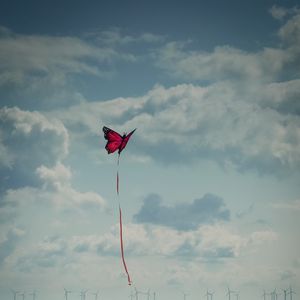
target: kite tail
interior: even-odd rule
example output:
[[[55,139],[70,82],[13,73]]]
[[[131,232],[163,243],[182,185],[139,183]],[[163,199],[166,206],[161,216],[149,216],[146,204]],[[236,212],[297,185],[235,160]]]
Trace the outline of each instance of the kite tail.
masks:
[[[120,229],[120,238],[121,252],[123,265],[127,275],[128,283],[130,285],[132,284],[131,280],[127,267],[124,255],[123,243],[122,226],[122,214],[120,204],[119,207],[119,213]]]
[[[117,167],[118,165],[117,172],[117,194],[119,197],[119,166],[120,152],[118,155]]]
[[[120,153],[118,156],[117,166],[118,164],[117,177],[117,192],[119,203],[119,218],[120,236],[120,243],[121,253],[123,265],[127,275],[128,285],[131,285],[131,280],[127,267],[124,255],[123,238],[123,234],[122,219],[122,215],[120,202],[119,197],[119,163]]]

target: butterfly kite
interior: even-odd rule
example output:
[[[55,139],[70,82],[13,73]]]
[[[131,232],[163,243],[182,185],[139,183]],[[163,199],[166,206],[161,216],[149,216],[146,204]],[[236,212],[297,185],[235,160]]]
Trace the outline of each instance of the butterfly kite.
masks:
[[[107,141],[105,148],[109,154],[114,153],[117,149],[118,151],[118,161],[117,163],[119,167],[119,160],[121,152],[124,150],[130,138],[135,131],[137,129],[135,129],[128,134],[124,133],[123,136],[109,128],[104,126],[103,128],[104,136],[104,137]],[[124,256],[122,226],[122,214],[120,202],[119,200],[119,213],[120,235],[120,241],[121,253],[123,265],[127,275],[128,283],[130,286],[131,284],[131,280],[127,267]],[[119,173],[117,170],[117,194],[119,197]]]

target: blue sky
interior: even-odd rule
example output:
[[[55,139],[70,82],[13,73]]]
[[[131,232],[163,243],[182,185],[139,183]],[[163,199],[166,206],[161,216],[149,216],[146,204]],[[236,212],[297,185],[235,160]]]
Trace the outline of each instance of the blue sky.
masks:
[[[94,299],[97,289],[104,299],[126,299],[132,291],[127,285],[119,253],[117,201],[116,194],[116,155],[107,155],[102,130],[104,125],[121,132],[137,129],[121,157],[120,169],[121,201],[123,209],[125,254],[134,286],[140,291],[156,292],[158,299],[182,299],[185,292],[189,300],[198,299],[208,290],[215,291],[214,299],[225,299],[227,287],[240,292],[241,299],[261,298],[262,293],[292,287],[299,295],[300,257],[299,227],[300,199],[300,105],[300,9],[296,1],[212,1],[164,2],[128,1],[124,2],[82,1],[29,1],[22,3],[7,1],[0,4],[0,177],[0,295],[3,300],[14,298],[10,288],[25,292],[29,300],[34,289],[38,299],[64,299],[64,287],[72,291],[68,299],[79,299],[81,290],[90,289],[86,299]]]

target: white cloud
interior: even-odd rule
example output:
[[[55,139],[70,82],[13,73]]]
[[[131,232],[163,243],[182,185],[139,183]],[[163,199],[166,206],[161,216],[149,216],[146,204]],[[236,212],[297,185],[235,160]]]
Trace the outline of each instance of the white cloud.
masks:
[[[101,133],[101,124],[123,131],[138,128],[135,137],[135,147],[130,148],[129,152],[142,156],[153,158],[168,163],[177,163],[191,161],[198,159],[210,159],[218,162],[223,166],[233,166],[240,170],[252,168],[264,173],[272,172],[276,173],[297,170],[300,164],[300,154],[299,83],[297,67],[299,55],[298,42],[294,35],[298,35],[299,15],[297,13],[284,23],[278,32],[283,45],[276,48],[264,48],[253,53],[228,46],[215,47],[211,52],[188,50],[188,43],[170,42],[157,52],[157,66],[166,70],[169,75],[193,81],[202,80],[208,83],[202,85],[190,84],[181,84],[168,88],[158,85],[141,97],[117,98],[103,102],[81,103],[62,111],[53,112],[65,122],[66,126],[82,125],[84,134],[94,138]]]
[[[126,224],[124,227],[124,249],[126,257],[134,265],[134,261],[139,260],[139,257],[148,257],[142,259],[147,266],[147,261],[153,257],[157,260],[167,257],[171,260],[175,258],[177,262],[182,259],[195,265],[195,261],[202,261],[207,263],[221,261],[225,263],[229,259],[237,259],[245,252],[249,253],[249,249],[256,251],[258,245],[252,242],[253,237],[260,240],[263,243],[275,240],[268,237],[276,233],[268,232],[255,232],[245,237],[233,232],[233,229],[218,225],[208,225],[200,227],[196,230],[191,232],[182,232],[157,226],[144,226],[133,224]],[[37,243],[21,253],[19,253],[16,262],[21,270],[25,271],[29,271],[36,267],[41,268],[45,268],[54,267],[63,268],[69,263],[82,263],[87,260],[92,260],[96,257],[105,257],[106,262],[110,260],[109,256],[120,256],[119,249],[120,245],[118,224],[111,228],[110,232],[100,235],[76,235],[64,238],[55,236],[44,238],[42,242]],[[165,260],[164,265],[169,265]]]
[[[66,241],[57,237],[45,237],[44,240],[36,245],[34,253],[27,254],[18,258],[17,265],[20,270],[26,272],[30,272],[34,267],[38,267],[47,268],[55,267],[58,261],[60,261],[64,259],[67,252],[67,246]]]
[[[9,108],[5,107],[0,109],[0,121],[3,126],[1,132],[2,142],[1,146],[7,149],[11,160],[10,165],[13,165],[16,161],[26,159],[32,158],[33,152],[36,151],[34,154],[36,160],[41,155],[49,156],[56,159],[56,160],[64,158],[67,154],[69,145],[68,132],[62,123],[58,120],[54,118],[50,119],[46,118],[42,113],[35,111],[31,112],[22,110],[17,107]],[[28,147],[20,149],[20,145],[23,142]],[[44,153],[45,149],[45,145],[47,148],[47,153]],[[6,163],[4,160],[2,164]]]
[[[299,51],[300,43],[300,14],[298,11],[298,14],[297,14],[288,20],[280,29],[278,33],[280,38],[288,45],[297,47],[298,52]]]
[[[1,198],[0,215],[2,222],[13,223],[17,213],[20,218],[20,214],[33,205],[40,204],[50,204],[47,209],[51,209],[52,208],[59,211],[66,211],[79,212],[90,211],[91,209],[103,211],[107,210],[107,205],[105,199],[97,193],[93,191],[79,191],[72,186],[71,179],[72,175],[71,170],[59,162],[58,164],[51,168],[48,168],[43,165],[37,168],[36,173],[43,183],[42,187],[30,187],[28,186],[15,189],[8,189]]]
[[[77,84],[78,81],[83,82],[88,78],[92,77],[110,80],[118,71],[118,63],[132,63],[136,61],[135,55],[123,50],[119,50],[113,45],[98,43],[93,39],[89,39],[72,36],[28,35],[16,34],[8,30],[1,29],[6,34],[0,34],[0,86],[3,87],[1,96],[7,105],[14,104],[18,104],[18,100],[22,102],[22,107],[46,110],[56,107],[67,106],[71,104],[78,103],[83,100],[80,89]]]
[[[276,110],[282,113],[286,113],[300,115],[300,105],[298,100],[300,96],[299,85],[300,87],[300,79],[296,79],[282,82],[274,82],[269,84],[265,86],[264,90],[262,92],[262,97],[261,104]]]
[[[72,73],[83,73],[98,76],[105,76],[105,69],[101,68],[100,64],[109,63],[114,60],[134,60],[132,55],[120,53],[109,47],[98,47],[88,42],[77,37],[65,36],[60,37],[54,36],[24,35],[13,34],[5,35],[0,38],[0,69],[2,70],[0,80],[0,84],[11,82],[20,84],[28,77],[37,75],[46,76],[51,76],[52,80],[56,80],[58,85],[64,83],[66,75]]]
[[[130,150],[139,154],[146,155],[165,162],[182,162],[201,158],[215,160],[223,165],[230,163],[241,169],[252,167],[264,172],[277,170],[298,168],[300,161],[300,141],[299,118],[295,116],[272,109],[268,102],[261,103],[260,99],[262,87],[253,94],[247,95],[244,101],[232,85],[225,83],[219,83],[204,87],[188,84],[183,84],[168,88],[161,86],[156,86],[144,96],[135,98],[119,98],[104,102],[84,103],[74,106],[67,110],[55,112],[55,115],[63,120],[67,126],[78,124],[85,125],[86,133],[99,135],[101,128],[99,123],[121,131],[138,128],[135,137],[135,147]],[[246,100],[256,95],[252,102]]]
[[[123,229],[124,248],[127,255],[142,256],[182,257],[202,260],[207,261],[239,257],[241,252],[249,251],[249,248],[257,249],[257,246],[266,242],[271,242],[277,239],[277,234],[271,231],[254,232],[248,236],[243,237],[237,233],[233,233],[231,229],[218,224],[201,226],[197,229],[193,231],[185,232],[159,226],[143,226],[135,224],[124,224]],[[75,237],[72,241],[72,250],[81,245],[85,245],[88,251],[96,252],[100,255],[119,255],[119,233],[118,224],[112,228],[110,232],[100,236],[89,236]]]
[[[267,48],[255,53],[244,51],[228,46],[219,46],[214,48],[213,52],[195,51],[187,50],[188,43],[170,42],[157,52],[157,67],[164,69],[172,76],[186,80],[199,80],[208,81],[231,80],[239,82],[247,80],[268,82],[276,78],[282,69],[283,65],[291,61],[294,57],[289,52],[281,49]]]
[[[71,184],[71,178],[72,174],[70,169],[60,163],[59,163],[52,168],[48,168],[42,165],[36,171],[38,175],[43,181],[45,184],[41,192],[41,197],[55,204],[57,207],[62,208],[76,209],[81,208],[97,208],[104,209],[106,206],[106,202],[100,195],[95,192],[90,191],[86,192],[81,192],[74,189]]]
[[[275,5],[273,5],[270,10],[270,12],[273,18],[280,20],[282,20],[289,12],[290,11],[286,8]]]
[[[11,228],[7,231],[5,236],[4,239],[0,240],[0,266],[4,263],[5,259],[11,255],[14,251],[15,250],[20,239],[25,233],[23,230],[15,227],[13,228]]]
[[[273,207],[277,209],[284,209],[288,210],[295,211],[295,212],[300,211],[300,200],[294,200],[296,201],[282,202],[272,204],[272,208]]]
[[[38,185],[38,180],[35,173],[36,168],[43,164],[51,166],[62,160],[67,156],[69,149],[69,135],[67,130],[64,126],[62,122],[55,118],[48,118],[40,112],[34,111],[25,111],[15,107],[9,108],[5,107],[0,109],[0,122],[1,126],[0,133],[0,148],[4,150],[0,156],[0,171],[3,175],[3,188],[14,188],[26,185],[34,186]]]
[[[275,241],[278,239],[278,235],[274,231],[268,230],[264,230],[266,231],[260,231],[254,232],[251,234],[249,242],[252,244],[257,245],[258,245],[265,242],[270,242]]]
[[[0,168],[3,167],[11,168],[13,163],[13,156],[8,149],[8,148],[4,143],[3,138],[4,140],[3,135],[4,135],[2,131],[0,129]]]
[[[71,172],[69,168],[60,163],[58,163],[54,168],[50,169],[42,165],[42,166],[38,167],[36,171],[39,176],[43,181],[52,185],[58,190],[62,188],[62,186],[67,185],[68,185],[69,182],[71,178]]]
[[[166,38],[161,35],[159,35],[147,32],[143,33],[139,35],[129,35],[124,32],[125,31],[118,27],[113,27],[106,30],[102,30],[90,32],[85,35],[87,36],[96,38],[96,40],[102,44],[107,45],[114,46],[118,45],[119,46],[124,46],[129,45],[133,43],[137,44],[138,43],[156,43],[163,42]]]
[[[236,84],[236,89],[241,89],[245,94],[263,84],[281,80],[288,74],[289,78],[299,77],[299,48],[300,42],[299,38],[300,16],[298,8],[288,9],[272,6],[271,13],[278,18],[283,18],[286,14],[293,15],[278,29],[278,35],[280,44],[276,47],[265,47],[255,52],[242,50],[228,45],[217,46],[211,51],[204,51],[192,49],[192,42],[183,42],[173,41],[168,43],[154,53],[155,61],[157,67],[164,70],[169,76],[184,80],[209,82],[230,81]]]
[[[20,217],[22,212],[27,211],[28,207],[35,203],[47,203],[60,210],[76,211],[80,212],[91,209],[95,209],[106,210],[106,201],[97,193],[93,191],[79,191],[72,186],[72,171],[61,162],[68,156],[69,146],[69,134],[62,122],[54,118],[46,117],[42,113],[36,112],[24,111],[17,108],[7,108],[5,107],[0,110],[1,134],[1,146],[5,151],[1,158],[2,158],[0,171],[3,176],[1,189],[0,208],[0,223],[11,223],[15,222],[16,216]]]
[[[140,39],[143,41],[150,43],[154,43],[163,42],[165,39],[165,37],[163,36],[150,33],[145,33],[141,35]]]

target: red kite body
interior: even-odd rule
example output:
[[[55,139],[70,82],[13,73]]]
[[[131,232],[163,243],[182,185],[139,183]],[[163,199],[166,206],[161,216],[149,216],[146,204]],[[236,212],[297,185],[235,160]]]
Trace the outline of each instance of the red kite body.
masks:
[[[105,147],[106,151],[107,149],[108,154],[114,153],[117,149],[119,154],[123,151],[127,144],[131,136],[135,131],[137,129],[135,129],[128,134],[129,135],[123,134],[123,136],[120,135],[120,134],[109,128],[104,126],[103,129],[104,134],[104,138],[108,141]]]

